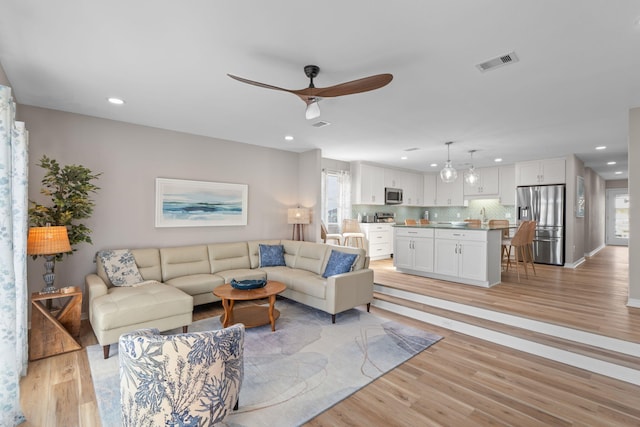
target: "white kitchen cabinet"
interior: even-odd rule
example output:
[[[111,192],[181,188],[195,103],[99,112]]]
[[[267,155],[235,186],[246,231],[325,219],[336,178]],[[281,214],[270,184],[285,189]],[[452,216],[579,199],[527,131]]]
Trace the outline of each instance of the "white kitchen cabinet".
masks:
[[[499,202],[503,205],[515,205],[516,197],[515,170],[515,165],[508,165],[504,166],[499,166],[500,173],[499,184],[500,188],[499,195]]]
[[[463,279],[482,281],[487,281],[488,264],[487,259],[487,246],[488,232],[472,230],[459,230],[437,229],[435,234],[434,247],[435,260],[434,263],[434,272],[439,274],[456,277]]]
[[[436,206],[462,206],[464,203],[464,195],[463,178],[459,172],[458,178],[453,183],[446,183],[441,180],[439,176],[436,177]]]
[[[437,204],[436,197],[436,175],[425,174],[423,177],[423,206],[434,206]]]
[[[564,158],[549,159],[521,162],[516,163],[515,167],[516,177],[516,186],[522,186],[536,185],[559,184],[566,183],[566,163]]]
[[[403,205],[408,206],[423,206],[423,179],[421,174],[409,172],[405,172],[402,177],[403,192]]]
[[[351,164],[352,186],[352,204],[384,205],[385,201],[384,196],[384,168],[355,162]]]
[[[433,244],[434,229],[404,228],[396,228],[395,232],[394,251],[394,265],[397,269],[401,269],[420,272],[433,272],[434,249]]]
[[[393,188],[402,188],[402,178],[401,176],[402,172],[398,170],[394,169],[384,168],[384,187]]]
[[[394,226],[394,265],[397,271],[412,274],[460,283],[485,287],[489,287],[499,283],[501,279],[501,244],[502,230],[498,229],[470,230],[463,228],[454,228],[450,226],[436,226],[430,228]]]
[[[379,223],[363,223],[359,226],[365,235],[367,247],[367,253],[371,260],[389,259],[393,251],[392,243],[393,237],[393,229],[391,224]]]
[[[499,193],[499,167],[489,167],[487,168],[481,168],[475,169],[479,177],[478,181],[473,184],[469,184],[463,179],[464,196],[472,196],[497,197]],[[463,176],[466,171],[463,171],[462,174]]]

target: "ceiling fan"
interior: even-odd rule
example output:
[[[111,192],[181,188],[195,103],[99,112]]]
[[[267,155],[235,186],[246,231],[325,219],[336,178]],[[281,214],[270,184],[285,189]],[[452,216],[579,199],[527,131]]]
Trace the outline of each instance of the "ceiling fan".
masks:
[[[308,120],[316,118],[320,116],[320,111],[318,103],[319,100],[326,97],[334,97],[359,93],[374,90],[382,87],[390,83],[393,78],[393,74],[379,74],[347,82],[324,88],[319,88],[315,87],[313,80],[319,74],[320,68],[315,65],[306,65],[304,69],[305,74],[310,80],[309,86],[304,89],[296,90],[286,89],[271,85],[250,80],[229,74],[228,76],[241,82],[265,88],[288,92],[296,95],[302,99],[307,105],[305,116]]]

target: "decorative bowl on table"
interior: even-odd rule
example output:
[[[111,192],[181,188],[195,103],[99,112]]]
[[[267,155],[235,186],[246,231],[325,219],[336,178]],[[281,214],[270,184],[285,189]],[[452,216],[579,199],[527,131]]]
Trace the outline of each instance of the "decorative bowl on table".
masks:
[[[230,283],[234,289],[244,290],[248,290],[261,288],[266,285],[267,281],[263,279],[245,280],[236,281],[235,279],[232,279]]]

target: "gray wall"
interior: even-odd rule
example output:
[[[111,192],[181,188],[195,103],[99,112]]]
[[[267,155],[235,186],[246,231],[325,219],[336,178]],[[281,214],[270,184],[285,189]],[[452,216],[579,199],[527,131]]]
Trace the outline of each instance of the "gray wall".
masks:
[[[606,198],[605,181],[590,168],[585,168],[585,191],[586,197],[585,220],[585,255],[588,255],[601,248],[604,247],[605,241],[606,210],[605,206]]]
[[[640,261],[640,238],[636,239],[632,236],[640,236],[640,215],[638,206],[640,202],[640,184],[632,185],[633,182],[640,183],[640,140],[640,108],[634,108],[629,110],[629,135],[628,158],[628,177],[630,201],[630,229],[629,250],[629,304],[640,308]]]
[[[10,86],[10,83],[1,64],[0,65],[0,83],[1,85]],[[15,94],[13,94],[13,95],[15,99]]]
[[[317,196],[310,189],[309,181],[320,175],[320,156],[315,151],[307,155],[249,145],[40,108],[18,105],[18,119],[26,122],[30,135],[30,163],[29,196],[31,200],[43,201],[39,192],[44,171],[36,165],[44,153],[62,164],[80,164],[103,174],[97,183],[101,188],[95,197],[96,205],[94,215],[87,223],[92,230],[93,245],[80,244],[76,253],[56,265],[56,283],[58,287],[69,285],[84,286],[84,275],[95,270],[93,259],[95,251],[106,248],[141,248],[271,238],[290,238],[290,227],[287,223],[287,209],[300,204],[299,189],[303,189],[307,202]],[[156,177],[248,184],[248,225],[227,227],[154,228],[155,182]],[[42,287],[43,259],[28,263],[29,291],[39,291]],[[313,178],[300,177],[301,171]]]

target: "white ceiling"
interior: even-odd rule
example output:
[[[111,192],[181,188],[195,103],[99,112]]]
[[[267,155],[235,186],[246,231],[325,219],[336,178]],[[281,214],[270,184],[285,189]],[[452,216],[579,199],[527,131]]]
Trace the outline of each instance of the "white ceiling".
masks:
[[[422,171],[439,170],[446,159],[445,141],[454,141],[450,153],[455,166],[464,167],[473,149],[475,166],[489,166],[497,156],[507,164],[517,161],[562,156],[574,153],[605,179],[627,178],[628,109],[640,106],[640,0],[398,0],[309,1],[305,0],[187,1],[151,0],[124,1],[48,0],[0,0],[0,61],[20,103],[299,152],[319,147],[324,157],[347,161],[360,160]],[[227,77],[227,73],[285,88],[301,89],[309,85],[302,68],[309,63],[321,67],[315,86],[325,87],[379,73],[393,73],[394,79],[388,86],[371,92],[321,100],[321,119],[332,124],[318,129],[304,118],[304,103],[295,95],[247,85]],[[481,73],[476,64],[512,51],[520,58],[519,62]],[[122,97],[127,103],[118,107],[105,102],[110,96]],[[606,151],[594,151],[597,145],[607,145]],[[284,135],[294,135],[294,142],[284,141]]]

